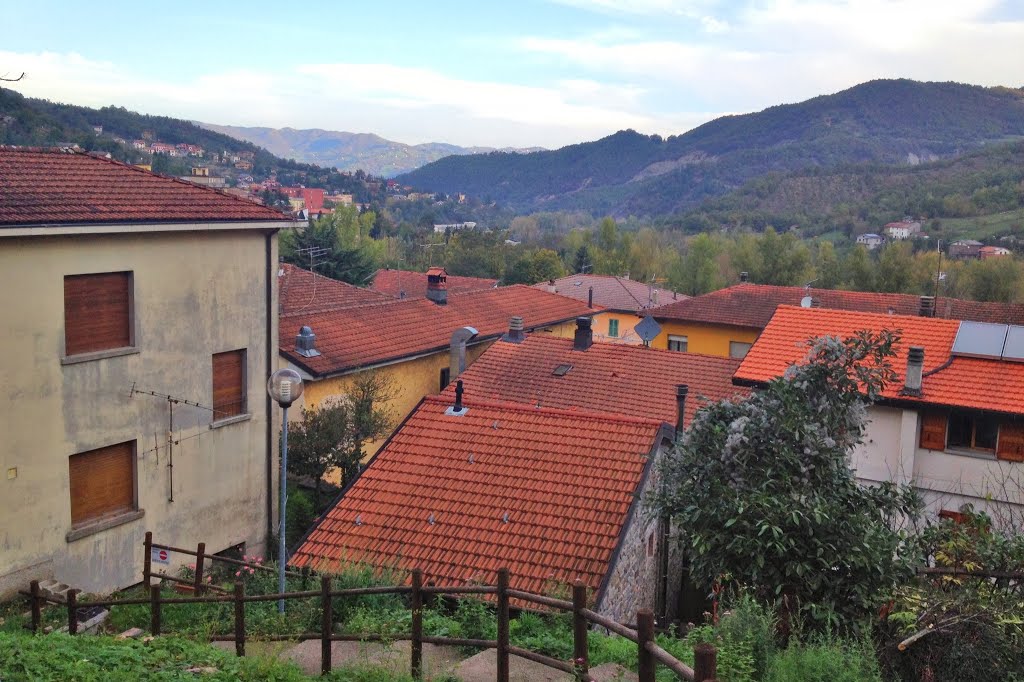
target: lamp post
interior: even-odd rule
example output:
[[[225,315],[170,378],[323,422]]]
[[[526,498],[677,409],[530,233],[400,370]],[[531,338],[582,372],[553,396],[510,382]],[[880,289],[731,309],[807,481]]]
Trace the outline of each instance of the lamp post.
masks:
[[[282,431],[280,464],[279,529],[278,575],[279,593],[284,593],[286,588],[285,575],[287,559],[286,534],[287,468],[288,428],[288,407],[301,396],[303,389],[302,377],[294,370],[287,368],[275,371],[267,382],[268,395],[282,407]],[[278,600],[278,612],[285,613],[285,602],[283,598]]]

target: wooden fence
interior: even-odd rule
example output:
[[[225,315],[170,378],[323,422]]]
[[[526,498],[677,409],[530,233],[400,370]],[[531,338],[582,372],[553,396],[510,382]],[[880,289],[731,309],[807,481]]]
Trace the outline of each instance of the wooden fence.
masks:
[[[244,583],[236,582],[231,594],[203,595],[202,576],[202,559],[207,558],[255,568],[260,566],[205,554],[201,543],[196,552],[152,543],[151,534],[146,533],[147,551],[144,570],[148,598],[78,602],[78,590],[69,590],[66,601],[68,632],[73,635],[78,633],[78,609],[85,605],[109,608],[121,605],[150,605],[150,630],[155,637],[162,633],[162,610],[165,605],[206,603],[234,603],[234,634],[213,636],[213,641],[234,641],[237,656],[244,656],[246,647],[246,604],[253,602],[320,598],[322,611],[320,631],[260,637],[265,641],[302,641],[316,639],[321,640],[322,674],[328,674],[332,668],[331,643],[335,641],[390,641],[407,640],[411,642],[410,671],[414,679],[422,679],[423,644],[495,648],[497,653],[497,682],[509,682],[509,656],[515,655],[573,675],[581,682],[594,680],[589,673],[588,634],[592,625],[600,626],[637,644],[637,663],[640,682],[654,682],[657,665],[663,665],[684,681],[713,682],[716,675],[716,651],[713,645],[702,644],[695,647],[695,666],[690,668],[656,644],[653,613],[648,609],[638,611],[636,630],[599,614],[587,608],[587,587],[578,580],[573,587],[571,601],[511,589],[509,569],[499,569],[495,586],[438,587],[425,585],[422,570],[411,571],[411,585],[355,588],[334,590],[330,576],[320,576],[319,589],[263,595],[246,595]],[[422,619],[424,600],[428,595],[493,595],[497,604],[497,637],[493,640],[428,636],[423,633]],[[511,645],[509,639],[510,598],[573,614],[573,661],[565,661]],[[336,634],[333,630],[332,598],[375,594],[406,594],[410,596],[411,632],[393,635],[363,634]],[[192,584],[195,590],[193,597],[164,597],[159,586],[151,584],[150,550],[154,548],[197,556],[195,581],[175,578],[171,582]],[[41,605],[51,600],[42,595],[38,581],[32,581],[28,595],[31,602],[31,628],[36,633],[41,629]],[[295,577],[309,577],[299,573],[288,572]]]

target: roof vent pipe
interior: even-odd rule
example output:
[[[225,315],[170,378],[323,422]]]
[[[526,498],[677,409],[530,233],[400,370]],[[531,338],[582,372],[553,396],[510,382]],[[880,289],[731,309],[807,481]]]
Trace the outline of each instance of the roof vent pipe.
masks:
[[[588,317],[577,317],[576,322],[577,326],[575,332],[573,348],[579,351],[585,351],[593,344],[592,319]]]
[[[684,425],[685,405],[688,394],[688,385],[684,384],[676,385],[676,401],[677,407],[676,430],[676,437],[679,438],[682,434],[684,430]]]
[[[924,354],[925,349],[919,346],[911,346],[908,353],[904,390],[900,391],[902,395],[917,396],[922,396],[922,381]]]
[[[935,317],[935,296],[921,296],[920,301],[919,316],[924,317]]]
[[[462,379],[456,382],[455,398],[455,402],[452,409],[453,413],[458,414],[464,410],[463,401],[464,388]]]
[[[466,344],[478,335],[477,329],[467,326],[458,329],[454,331],[450,339],[450,350],[449,381],[456,379],[466,368]]]
[[[743,271],[739,273],[740,283],[745,283],[749,281],[749,273],[745,271]]]
[[[591,286],[588,290],[588,308],[592,308],[594,307],[593,300],[593,287]]]
[[[510,320],[508,332],[500,340],[512,343],[522,343],[525,339],[523,318],[520,316],[512,316]]]
[[[315,347],[316,336],[310,326],[302,326],[297,334],[295,344],[295,350],[297,354],[307,358],[319,356],[320,352]]]

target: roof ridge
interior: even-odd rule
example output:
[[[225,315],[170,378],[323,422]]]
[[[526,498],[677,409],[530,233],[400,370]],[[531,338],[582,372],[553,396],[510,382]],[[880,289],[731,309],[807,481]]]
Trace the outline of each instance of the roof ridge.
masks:
[[[600,341],[595,340],[590,348],[616,349],[611,352],[635,353],[639,352],[652,353],[665,357],[677,357],[681,359],[691,357],[716,361],[737,362],[741,360],[718,355],[695,352],[682,352],[648,346]],[[574,343],[573,339],[548,335],[541,335],[534,333],[526,334],[525,343],[536,343],[570,345]],[[499,339],[499,342],[508,343],[512,345],[523,345],[523,343],[510,342]]]
[[[944,326],[952,324],[959,325],[963,320],[943,317],[926,317],[918,315],[910,315],[894,313],[886,313],[821,307],[807,308],[798,305],[788,304],[779,304],[776,309],[799,310],[809,310],[830,315],[848,315],[862,317],[882,318],[888,320],[911,320],[917,323],[940,325]]]
[[[590,419],[609,422],[616,422],[659,427],[666,422],[655,418],[639,417],[615,413],[586,410],[546,407],[511,401],[505,401],[481,399],[464,399],[463,404],[468,408],[477,407],[511,410],[535,414],[539,413],[557,416]],[[431,395],[424,399],[424,403],[450,405],[452,400],[440,395]]]

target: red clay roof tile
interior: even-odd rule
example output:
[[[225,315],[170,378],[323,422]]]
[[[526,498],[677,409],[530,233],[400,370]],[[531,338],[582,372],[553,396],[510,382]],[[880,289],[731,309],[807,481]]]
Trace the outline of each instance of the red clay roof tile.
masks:
[[[377,270],[371,285],[372,289],[396,298],[400,297],[400,292],[405,291],[405,298],[422,298],[426,297],[427,279],[427,273],[388,269]],[[498,280],[454,275],[448,275],[446,274],[446,288],[449,293],[464,293],[497,287]]]
[[[860,330],[885,330],[900,331],[901,341],[895,346],[896,354],[891,363],[899,378],[883,392],[883,398],[892,401],[984,410],[1013,414],[1024,414],[1024,363],[951,355],[960,321],[913,316],[896,316],[781,305],[737,370],[734,380],[746,383],[762,383],[782,375],[789,366],[803,360],[806,355],[808,338],[829,335],[845,338]],[[925,347],[924,375],[921,398],[900,395],[905,377],[907,353],[910,346]]]
[[[743,283],[676,303],[662,306],[651,313],[655,318],[660,319],[764,329],[778,305],[798,305],[805,296],[809,295],[817,301],[818,307],[875,313],[917,316],[920,310],[920,297],[906,294],[860,292],[763,285]],[[1024,324],[1024,305],[980,302],[940,297],[935,301],[935,316],[940,318],[1014,324]]]
[[[534,334],[521,343],[498,341],[489,348],[461,375],[467,399],[501,400],[558,408],[589,410],[652,418],[674,425],[676,420],[676,385],[685,384],[689,387],[684,419],[688,424],[696,411],[705,403],[748,393],[747,389],[733,385],[731,379],[741,362],[735,359],[617,344],[594,343],[586,352],[573,350],[573,341]],[[554,376],[553,370],[564,363],[572,368],[562,376]],[[453,396],[454,385],[450,385],[445,393]]]
[[[85,154],[48,150],[0,147],[0,227],[48,225],[132,223],[285,221],[291,219],[276,210],[215,190],[172,178],[165,177],[122,163]]]
[[[301,313],[311,314],[328,310],[395,300],[390,296],[325,277],[295,266],[282,263],[279,268],[278,284],[279,288],[279,308],[282,315]]]
[[[317,376],[321,376],[350,371],[358,368],[442,350],[448,347],[452,332],[469,325],[478,330],[477,340],[497,337],[507,331],[511,316],[522,316],[527,329],[538,328],[594,314],[584,304],[521,285],[450,295],[447,305],[439,305],[425,299],[396,300],[313,313],[302,312],[280,316],[281,353],[293,362]],[[302,325],[309,325],[317,336],[316,346],[322,355],[312,358],[301,357],[294,352],[293,340]]]
[[[661,436],[661,424],[655,420],[476,401],[467,403],[468,411],[462,416],[445,415],[451,401],[435,397],[425,399],[296,552],[290,563],[330,570],[350,561],[403,570],[422,568],[428,579],[441,586],[479,581],[493,584],[498,568],[510,568],[512,588],[542,593],[580,578],[595,591],[606,573],[649,459]]]
[[[589,302],[589,289],[593,287],[593,301],[595,305],[616,311],[629,312],[638,312],[654,308],[678,300],[684,300],[690,297],[657,287],[652,287],[645,283],[621,277],[606,275],[578,274],[560,278],[554,281],[555,293],[584,302]],[[546,281],[533,286],[549,291],[551,285]]]

